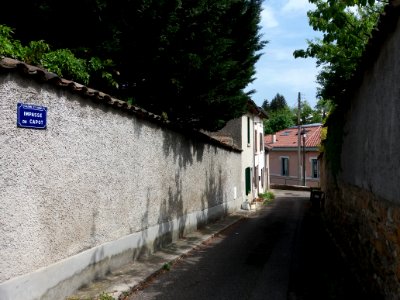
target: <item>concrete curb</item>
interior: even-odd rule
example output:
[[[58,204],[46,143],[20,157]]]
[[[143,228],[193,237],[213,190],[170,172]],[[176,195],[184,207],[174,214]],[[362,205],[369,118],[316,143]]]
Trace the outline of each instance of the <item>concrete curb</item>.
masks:
[[[285,190],[302,191],[310,191],[311,189],[310,187],[306,186],[294,185],[276,184],[272,184],[270,185],[271,189]]]
[[[152,278],[164,271],[165,266],[171,266],[195,249],[224,230],[228,228],[240,220],[255,212],[255,210],[250,211],[239,211],[215,222],[211,223],[196,231],[189,234],[164,248],[157,251],[150,255],[143,257],[124,266],[102,278],[80,289],[65,299],[70,300],[97,300],[102,296],[108,295],[116,299],[122,299],[133,291],[138,290]]]

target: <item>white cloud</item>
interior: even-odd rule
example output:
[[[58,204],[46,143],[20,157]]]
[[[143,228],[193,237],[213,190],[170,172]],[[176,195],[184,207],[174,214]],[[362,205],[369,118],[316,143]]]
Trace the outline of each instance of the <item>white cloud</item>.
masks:
[[[272,8],[267,6],[263,6],[263,9],[261,13],[261,26],[265,29],[273,28],[278,26],[279,24],[275,16],[275,14]]]
[[[302,67],[298,68],[290,68],[270,70],[271,71],[267,72],[269,79],[267,86],[276,86],[274,85],[282,86],[286,86],[287,89],[291,89],[300,91],[310,85],[314,85],[315,79],[315,68],[308,68]]]
[[[256,79],[245,90],[257,90],[251,97],[260,106],[265,99],[271,100],[278,92],[284,96],[290,106],[296,105],[298,92],[301,92],[302,97],[308,100],[311,106],[315,105],[316,99],[315,95],[317,87],[316,78],[318,71],[315,64],[315,60],[311,59],[295,59],[292,52],[297,49],[305,49],[307,45],[306,39],[313,39],[317,34],[309,27],[306,12],[315,8],[315,6],[306,0],[265,0],[263,7],[261,23],[262,28],[261,32],[269,42],[263,50],[263,55],[256,65]]]
[[[278,93],[282,94],[285,98],[290,106],[295,105],[298,92],[301,92],[302,98],[308,100],[311,106],[314,106],[316,102],[316,76],[318,71],[315,67],[315,62],[311,59],[305,59],[297,60],[293,59],[289,61],[275,61],[259,66],[256,77],[258,78],[247,89],[256,89],[257,93],[251,98],[260,106],[265,98],[270,100]]]
[[[313,8],[313,5],[308,2],[308,0],[290,0],[283,6],[282,11],[285,12],[296,12],[303,13]]]

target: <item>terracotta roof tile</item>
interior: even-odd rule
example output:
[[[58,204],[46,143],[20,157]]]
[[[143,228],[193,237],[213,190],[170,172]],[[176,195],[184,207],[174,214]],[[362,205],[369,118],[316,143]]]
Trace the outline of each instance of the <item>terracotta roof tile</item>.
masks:
[[[275,135],[276,139],[273,144],[273,135],[266,135],[264,139],[264,143],[266,147],[271,148],[281,147],[286,148],[292,148],[290,147],[297,148],[298,146],[298,127],[292,127],[277,132]],[[306,147],[318,147],[321,141],[321,132],[322,124],[317,124],[315,125],[306,125],[302,127],[306,132]]]

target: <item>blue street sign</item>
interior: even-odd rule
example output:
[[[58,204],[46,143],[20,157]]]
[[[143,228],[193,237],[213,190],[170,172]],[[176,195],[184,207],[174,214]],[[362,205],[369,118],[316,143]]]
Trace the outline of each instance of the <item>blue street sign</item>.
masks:
[[[17,126],[26,128],[45,129],[47,124],[47,107],[40,106],[20,103],[17,103]]]

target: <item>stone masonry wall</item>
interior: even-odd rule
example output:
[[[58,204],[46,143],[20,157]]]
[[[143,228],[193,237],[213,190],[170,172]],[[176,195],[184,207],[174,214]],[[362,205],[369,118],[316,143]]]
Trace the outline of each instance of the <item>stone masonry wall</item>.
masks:
[[[363,189],[341,182],[337,189],[328,189],[327,194],[326,208],[328,223],[338,243],[346,255],[348,260],[361,275],[360,278],[369,293],[378,299],[396,299],[400,293],[400,261],[398,257],[400,253],[400,206],[387,201]]]
[[[382,18],[366,53],[362,72],[351,96],[343,100],[351,104],[345,118],[340,170],[335,180],[329,170],[325,170],[325,178],[321,181],[326,192],[326,209],[327,217],[333,229],[334,235],[352,263],[362,270],[361,277],[367,283],[363,285],[377,295],[374,299],[399,299],[400,291],[400,146],[400,90],[399,86],[400,70],[400,1],[390,1]],[[329,126],[336,126],[331,122],[328,126],[328,139],[329,137]]]

